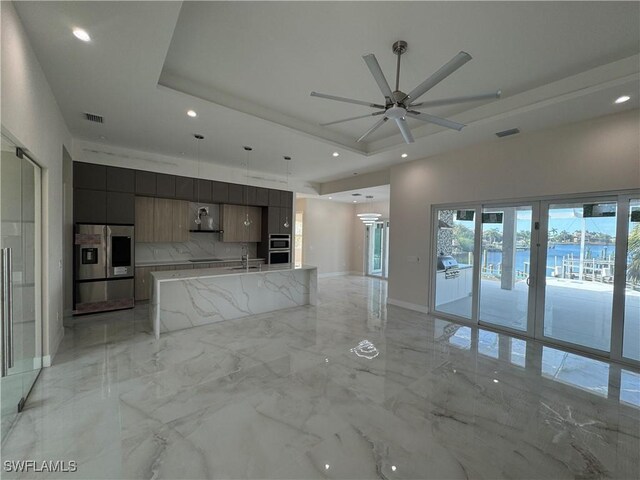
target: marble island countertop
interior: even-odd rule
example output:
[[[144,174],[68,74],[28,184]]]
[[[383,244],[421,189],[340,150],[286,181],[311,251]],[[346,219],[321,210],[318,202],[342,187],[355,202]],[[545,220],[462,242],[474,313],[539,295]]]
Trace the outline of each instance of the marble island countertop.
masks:
[[[298,267],[290,264],[275,264],[273,265],[258,265],[253,268],[223,267],[221,268],[208,268],[193,270],[189,269],[185,270],[180,270],[153,272],[149,272],[154,282],[158,282],[176,280],[183,280],[198,279],[206,277],[257,274],[261,273],[278,272],[293,270],[316,270],[317,266],[303,265]]]
[[[296,267],[289,264],[259,265],[254,268],[225,267],[151,272],[152,293],[149,312],[151,324],[156,338],[160,338],[161,332],[166,332],[245,317],[305,305],[317,305],[317,267],[306,265]]]
[[[199,259],[170,260],[153,260],[136,262],[135,267],[169,266],[176,265],[197,265],[201,263],[213,264],[214,263],[241,262],[241,258],[232,258]],[[250,258],[249,262],[265,261],[265,258]]]

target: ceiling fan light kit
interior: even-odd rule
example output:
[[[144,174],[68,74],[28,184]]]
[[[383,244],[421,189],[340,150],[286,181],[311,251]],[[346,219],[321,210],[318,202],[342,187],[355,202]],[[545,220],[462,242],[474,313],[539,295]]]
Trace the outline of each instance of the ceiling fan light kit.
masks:
[[[466,125],[448,119],[420,112],[418,109],[498,98],[502,95],[500,89],[494,92],[415,103],[416,100],[472,59],[468,53],[461,51],[437,71],[407,94],[399,90],[401,56],[408,50],[408,43],[401,39],[393,44],[392,49],[397,58],[395,90],[392,91],[374,54],[369,54],[362,56],[365,62],[385,99],[385,105],[315,92],[311,92],[311,96],[369,107],[379,110],[372,113],[319,124],[323,126],[327,126],[359,119],[384,115],[356,141],[360,143],[389,120],[393,120],[406,143],[414,143],[414,139],[410,129],[407,124],[407,117],[459,131]]]

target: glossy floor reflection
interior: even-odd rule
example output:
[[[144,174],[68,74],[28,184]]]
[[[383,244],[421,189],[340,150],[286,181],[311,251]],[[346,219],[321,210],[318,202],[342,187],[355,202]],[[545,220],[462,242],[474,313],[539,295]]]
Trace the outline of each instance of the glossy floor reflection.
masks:
[[[637,372],[505,335],[445,321],[386,305],[386,281],[363,277],[338,277],[319,281],[320,304],[170,333],[156,341],[149,333],[146,309],[84,317],[69,328],[54,366],[44,370],[26,408],[3,445],[2,460],[76,460],[80,466],[76,474],[4,474],[3,478],[396,478],[638,478],[640,474],[640,377]]]

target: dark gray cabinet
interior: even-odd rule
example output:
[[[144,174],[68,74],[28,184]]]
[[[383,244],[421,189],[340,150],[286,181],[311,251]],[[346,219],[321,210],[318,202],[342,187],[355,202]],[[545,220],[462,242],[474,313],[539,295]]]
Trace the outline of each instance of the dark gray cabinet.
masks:
[[[253,186],[245,186],[246,200],[247,205],[254,206],[256,206],[257,196],[257,187]]]
[[[107,166],[91,164],[80,162],[74,162],[73,167],[73,180],[74,188],[78,188],[96,190],[106,190],[106,176]]]
[[[217,204],[224,204],[229,203],[229,184],[225,182],[213,181],[212,184],[212,203]]]
[[[269,204],[269,189],[260,187],[256,187],[256,196],[255,205],[260,206],[268,206]]]
[[[280,196],[280,191],[271,189],[269,191],[269,206],[280,206],[281,199]]]
[[[267,223],[268,229],[268,234],[275,234],[280,233],[280,226],[279,228],[280,220],[280,207],[275,207],[271,206],[267,208],[268,212],[268,219]]]
[[[244,204],[243,186],[238,184],[229,184],[229,196],[228,203],[231,204],[241,205]]]
[[[186,177],[175,177],[175,186],[176,192],[175,196],[179,199],[191,201],[193,200],[194,184],[194,179]]]
[[[107,222],[106,211],[106,191],[83,189],[74,189],[74,222],[79,223],[90,223],[103,224]]]
[[[172,175],[162,174],[156,174],[156,196],[163,198],[175,198],[176,192],[176,177]]]
[[[280,206],[286,208],[291,209],[293,205],[293,192],[287,191],[281,191],[280,198]]]
[[[135,196],[133,193],[113,192],[106,192],[106,223],[111,224],[128,224],[133,225],[135,221]]]
[[[193,197],[195,201],[202,203],[212,203],[212,182],[209,180],[199,179],[194,180],[194,188]]]
[[[156,173],[144,171],[135,171],[135,191],[136,195],[152,196],[156,196]]]
[[[115,167],[106,167],[106,190],[112,192],[116,192],[133,193],[135,190],[135,171],[130,169]]]
[[[279,209],[279,224],[278,229],[279,229],[278,233],[283,234],[291,234],[292,230],[293,220],[291,217],[292,212],[291,208],[281,207]],[[288,221],[289,227],[284,227],[285,221]]]

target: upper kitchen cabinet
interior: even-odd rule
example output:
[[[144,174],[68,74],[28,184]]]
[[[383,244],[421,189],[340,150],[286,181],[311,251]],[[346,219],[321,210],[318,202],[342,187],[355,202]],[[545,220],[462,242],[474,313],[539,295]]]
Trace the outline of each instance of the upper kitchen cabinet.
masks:
[[[255,205],[258,206],[268,206],[269,204],[269,189],[261,187],[256,187],[256,194]]]
[[[106,207],[106,198],[107,192],[98,190],[78,189],[74,189],[74,196],[73,200],[74,206],[74,223],[85,223],[104,224],[107,222]]]
[[[229,184],[225,182],[213,181],[212,184],[212,203],[217,204],[222,204],[229,203]]]
[[[222,205],[221,212],[221,225],[223,230],[222,239],[223,242],[261,242],[262,209],[259,207],[236,205]],[[248,226],[244,224],[247,215],[251,223]]]
[[[106,167],[106,190],[111,192],[134,193],[135,191],[135,170],[116,167]]]
[[[175,198],[176,194],[176,178],[174,175],[162,174],[156,174],[156,196],[163,198]]]
[[[277,234],[281,233],[280,230],[280,207],[276,207],[270,206],[267,210],[267,224],[268,234]]]
[[[135,194],[137,195],[156,196],[156,173],[144,171],[135,171]]]
[[[194,182],[194,188],[193,197],[194,201],[201,203],[212,203],[212,184],[211,180],[197,179]]]
[[[280,206],[286,208],[291,209],[293,205],[293,192],[289,191],[281,191],[280,194]]]
[[[135,220],[135,196],[133,193],[117,192],[106,192],[106,223],[111,224],[118,224],[133,225]]]
[[[136,242],[154,242],[154,198],[137,196],[135,199],[135,237]]]
[[[274,206],[279,207],[281,202],[281,198],[280,191],[271,189],[269,191],[269,206]]]
[[[105,191],[107,184],[107,174],[106,176],[107,166],[91,164],[79,162],[73,162],[73,180],[74,188],[80,188],[84,189]]]
[[[194,189],[194,179],[186,177],[175,177],[176,198],[183,200],[191,201],[195,199],[193,197]]]
[[[190,224],[189,213],[189,202],[180,200],[172,200],[172,242],[185,242],[189,241],[189,228]]]
[[[245,204],[253,206],[257,205],[257,187],[253,186],[245,186],[244,188],[245,200]]]
[[[244,190],[243,185],[229,183],[229,198],[228,200],[230,204],[240,205],[244,204]]]

